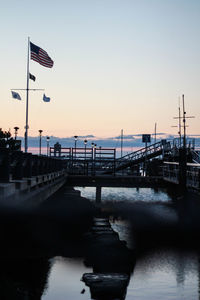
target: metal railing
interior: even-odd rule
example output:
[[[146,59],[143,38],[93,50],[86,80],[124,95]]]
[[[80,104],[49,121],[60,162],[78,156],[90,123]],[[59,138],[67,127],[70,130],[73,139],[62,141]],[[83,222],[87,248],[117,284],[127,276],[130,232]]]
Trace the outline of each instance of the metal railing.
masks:
[[[194,150],[191,150],[192,158],[193,162],[196,163],[200,163],[200,153]]]
[[[186,176],[186,186],[189,187],[197,189],[200,189],[200,164],[191,163],[187,163]],[[163,169],[163,176],[164,180],[165,180],[172,183],[179,184],[180,177],[179,170],[179,163],[175,162],[164,162]]]
[[[170,142],[165,141],[161,141],[144,148],[141,149],[128,154],[122,157],[115,160],[115,171],[126,168],[129,166],[143,162],[150,159],[161,155],[164,156],[166,152],[171,152],[172,148]],[[104,168],[109,172],[109,169],[111,165],[109,162],[106,164],[104,164]]]
[[[21,151],[13,151],[9,149],[5,148],[0,148],[0,182],[8,182],[11,180],[20,180],[23,178],[30,178],[34,176],[42,175],[62,170],[66,168],[66,164],[64,160],[53,157],[42,156],[34,155],[31,153],[25,153]]]

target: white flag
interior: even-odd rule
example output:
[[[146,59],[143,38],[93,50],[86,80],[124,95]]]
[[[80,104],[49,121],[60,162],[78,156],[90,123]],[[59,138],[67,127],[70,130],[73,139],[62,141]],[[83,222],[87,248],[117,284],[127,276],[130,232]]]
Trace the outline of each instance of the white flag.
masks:
[[[43,96],[43,101],[46,102],[50,102],[50,98],[45,96],[45,93]]]
[[[21,100],[21,98],[19,94],[17,92],[11,91],[12,95],[13,98],[16,99]]]

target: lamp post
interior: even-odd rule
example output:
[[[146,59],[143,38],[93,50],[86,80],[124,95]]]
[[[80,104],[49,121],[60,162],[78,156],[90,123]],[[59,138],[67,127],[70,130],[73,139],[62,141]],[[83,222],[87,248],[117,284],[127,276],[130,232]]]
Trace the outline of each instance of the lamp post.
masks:
[[[85,157],[84,168],[84,172],[86,175],[86,169],[87,171],[87,175],[88,173],[88,167],[86,166],[88,166],[86,162],[86,149],[87,145],[87,141],[85,138],[84,142],[85,148]]]
[[[101,151],[102,147],[100,146],[99,146],[100,154],[100,158],[99,156],[100,160],[100,168],[101,166]]]
[[[49,156],[49,145],[50,137],[48,136],[46,137],[47,145],[47,156]]]
[[[93,159],[93,153],[94,143],[93,142],[91,143],[92,149],[92,161]]]
[[[78,136],[76,134],[74,137],[75,141],[74,139],[75,143],[75,160],[76,158],[76,148]]]
[[[92,176],[94,172],[94,152],[93,154],[94,150],[94,143],[93,142],[91,143],[92,149]]]
[[[86,159],[86,150],[87,144],[87,140],[85,138],[84,142],[85,148],[85,161]]]
[[[97,144],[94,144],[94,176],[96,172],[96,152]]]
[[[15,126],[17,127],[14,127],[15,133],[14,131],[15,137],[15,141],[17,139],[17,135],[18,133],[19,127]]]
[[[41,139],[43,130],[39,130],[39,155],[41,155]]]
[[[96,152],[97,144],[94,144],[94,159],[96,159]]]

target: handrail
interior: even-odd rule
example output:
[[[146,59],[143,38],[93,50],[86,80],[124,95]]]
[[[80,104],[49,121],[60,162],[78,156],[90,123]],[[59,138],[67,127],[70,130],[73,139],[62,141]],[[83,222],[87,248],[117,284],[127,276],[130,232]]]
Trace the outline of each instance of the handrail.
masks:
[[[200,154],[194,150],[191,150],[192,155],[193,157],[193,161],[196,163],[200,163]]]
[[[161,142],[158,142],[154,144],[149,145],[151,146],[141,148],[141,149],[135,151],[127,154],[123,156],[120,158],[116,159],[116,161],[122,160],[127,157],[129,157],[133,155],[133,156],[138,154],[139,153],[147,152],[145,151],[152,148],[154,149],[157,144],[158,146],[162,144]]]
[[[149,156],[152,157],[152,154],[159,155],[163,152],[161,151],[171,150],[171,143],[168,141],[165,142],[167,143],[163,143],[163,141],[161,141],[146,147],[144,147],[131,153],[125,155],[115,160],[115,170],[127,166],[127,163],[133,163],[141,159],[149,158]],[[102,166],[109,168],[110,167],[112,167],[111,164],[107,163]]]

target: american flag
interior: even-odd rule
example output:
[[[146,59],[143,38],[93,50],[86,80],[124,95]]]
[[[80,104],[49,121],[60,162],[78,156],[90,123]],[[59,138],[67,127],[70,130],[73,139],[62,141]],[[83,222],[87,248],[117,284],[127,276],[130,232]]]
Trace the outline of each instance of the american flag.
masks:
[[[54,63],[52,59],[48,56],[47,52],[45,51],[39,47],[30,42],[31,58],[33,60],[37,62],[43,66],[50,68],[52,68]]]

